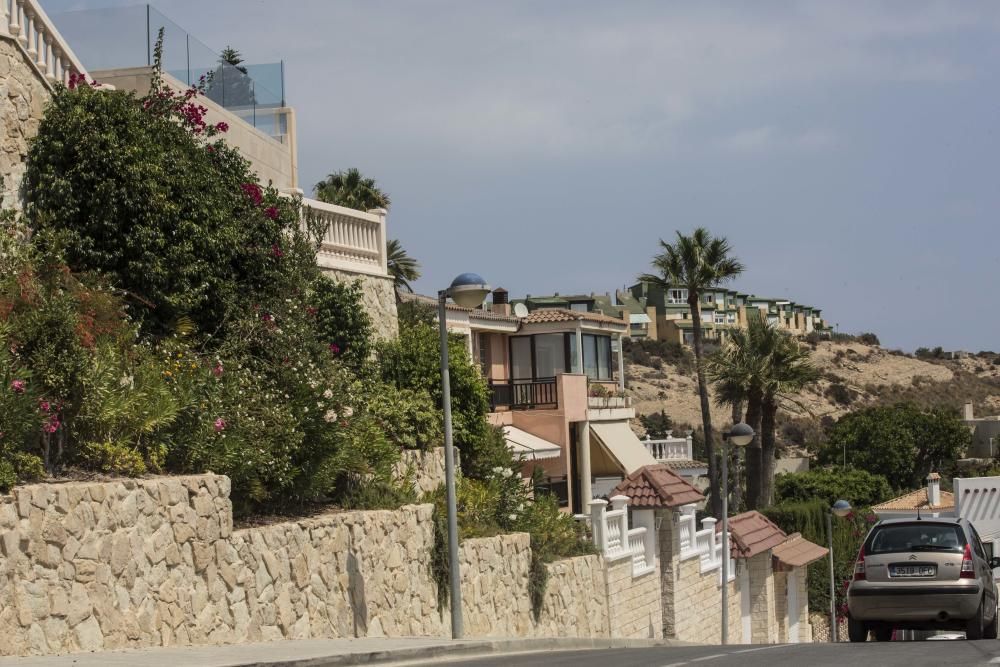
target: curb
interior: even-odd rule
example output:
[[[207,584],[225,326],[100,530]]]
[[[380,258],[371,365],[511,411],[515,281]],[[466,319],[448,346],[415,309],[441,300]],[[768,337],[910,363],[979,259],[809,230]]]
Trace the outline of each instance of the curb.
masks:
[[[629,639],[593,639],[554,638],[550,639],[472,640],[418,647],[351,652],[311,658],[246,662],[231,667],[337,667],[349,665],[365,665],[394,662],[419,661],[440,658],[486,656],[496,653],[515,653],[563,650],[626,649],[690,645],[686,643],[669,640]]]

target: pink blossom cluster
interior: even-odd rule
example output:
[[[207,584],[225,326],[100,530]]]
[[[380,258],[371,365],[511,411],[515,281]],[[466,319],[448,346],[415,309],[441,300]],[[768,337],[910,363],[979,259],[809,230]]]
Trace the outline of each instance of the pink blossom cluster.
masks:
[[[260,206],[263,201],[263,193],[259,185],[252,183],[245,183],[240,186],[242,190],[250,199],[255,206]]]
[[[45,422],[42,427],[43,432],[51,434],[55,433],[59,428],[61,424],[59,413],[62,407],[61,404],[54,406],[47,399],[39,399],[39,411],[46,417]]]

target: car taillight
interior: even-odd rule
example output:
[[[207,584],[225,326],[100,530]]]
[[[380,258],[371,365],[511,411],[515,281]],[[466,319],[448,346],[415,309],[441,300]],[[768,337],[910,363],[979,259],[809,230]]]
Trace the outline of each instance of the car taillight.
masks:
[[[962,564],[960,574],[960,578],[975,578],[975,573],[970,544],[969,546],[968,542],[965,546]]]
[[[853,581],[866,580],[865,569],[864,548],[863,545],[859,551],[855,564],[854,570]]]

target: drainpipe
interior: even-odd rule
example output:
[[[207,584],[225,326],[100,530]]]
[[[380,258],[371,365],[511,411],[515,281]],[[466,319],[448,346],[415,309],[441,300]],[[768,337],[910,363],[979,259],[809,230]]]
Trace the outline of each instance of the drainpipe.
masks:
[[[578,431],[578,450],[577,455],[580,474],[580,491],[581,505],[580,512],[583,513],[589,508],[589,504],[592,499],[592,475],[590,445],[590,426],[589,421],[585,421],[576,423]]]
[[[625,390],[625,381],[623,353],[623,338],[620,333],[618,336],[618,356],[619,378],[619,388],[623,395]]]
[[[584,371],[582,341],[582,324],[578,320],[575,333],[576,339],[577,361],[578,372],[582,374]]]

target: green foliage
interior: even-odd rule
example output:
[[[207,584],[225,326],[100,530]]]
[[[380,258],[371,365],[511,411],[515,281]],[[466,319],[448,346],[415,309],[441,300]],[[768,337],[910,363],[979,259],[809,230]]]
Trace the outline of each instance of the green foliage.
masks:
[[[180,317],[190,317],[200,331],[215,333],[246,306],[246,297],[267,290],[288,261],[288,237],[299,233],[296,204],[270,188],[261,188],[247,161],[221,140],[209,141],[218,131],[204,124],[193,98],[157,89],[144,98],[122,91],[98,91],[86,85],[71,89],[57,87],[28,154],[24,185],[29,224],[40,231],[57,230],[65,237],[66,258],[73,271],[101,271],[129,295],[130,304],[146,331],[169,332]]]
[[[390,482],[386,480],[368,480],[356,478],[349,483],[341,496],[340,505],[345,509],[368,510],[395,510],[405,505],[417,503],[418,495],[413,487],[412,482],[405,480],[401,483]]]
[[[391,203],[389,195],[381,190],[373,179],[364,177],[356,167],[332,173],[324,180],[315,185],[315,194],[319,200],[333,204],[364,211],[379,208],[389,209]]]
[[[880,341],[877,335],[871,332],[865,332],[857,335],[857,341],[863,344],[873,346],[880,346]]]
[[[396,291],[413,292],[410,283],[420,277],[419,263],[414,258],[410,257],[398,239],[389,239],[386,246],[387,260],[387,271],[393,278]]]
[[[368,401],[368,409],[391,441],[401,448],[426,450],[443,445],[443,425],[441,412],[437,409],[428,393],[410,389],[399,389],[394,385],[378,383],[371,389]]]
[[[655,439],[664,439],[673,428],[673,423],[670,417],[662,410],[656,414],[656,412],[646,415],[640,415],[639,419],[640,423],[645,430],[648,437]]]
[[[828,398],[835,403],[840,405],[847,406],[853,402],[854,398],[854,393],[847,387],[841,383],[835,382],[828,386],[824,394]]]
[[[893,493],[890,486],[884,477],[872,474],[864,470],[854,469],[822,468],[800,473],[787,473],[777,475],[775,479],[775,498],[777,504],[821,500],[829,506],[839,499],[846,499],[853,505],[861,507],[869,507],[889,499]]]
[[[372,333],[371,320],[363,306],[362,288],[359,280],[350,283],[336,282],[324,276],[319,276],[312,282],[311,303],[311,313],[315,311],[315,327],[322,342],[328,346],[335,346],[341,359],[353,368],[360,368],[370,357],[372,350]]]
[[[843,460],[845,449],[847,465],[884,477],[894,489],[900,491],[920,487],[928,472],[937,472],[950,477],[959,458],[971,442],[971,434],[954,412],[939,409],[923,410],[911,403],[901,403],[892,406],[867,408],[850,413],[839,419],[830,431],[828,442],[819,450],[818,459],[821,464],[838,464]]]
[[[843,613],[847,583],[853,575],[853,565],[863,540],[876,518],[868,509],[856,509],[845,518],[832,518],[836,606]],[[829,512],[829,505],[823,501],[787,503],[766,508],[762,512],[788,534],[799,532],[806,539],[828,548],[830,538],[826,528],[826,517]],[[830,586],[829,559],[825,558],[808,565],[808,597],[810,610],[829,612]]]

